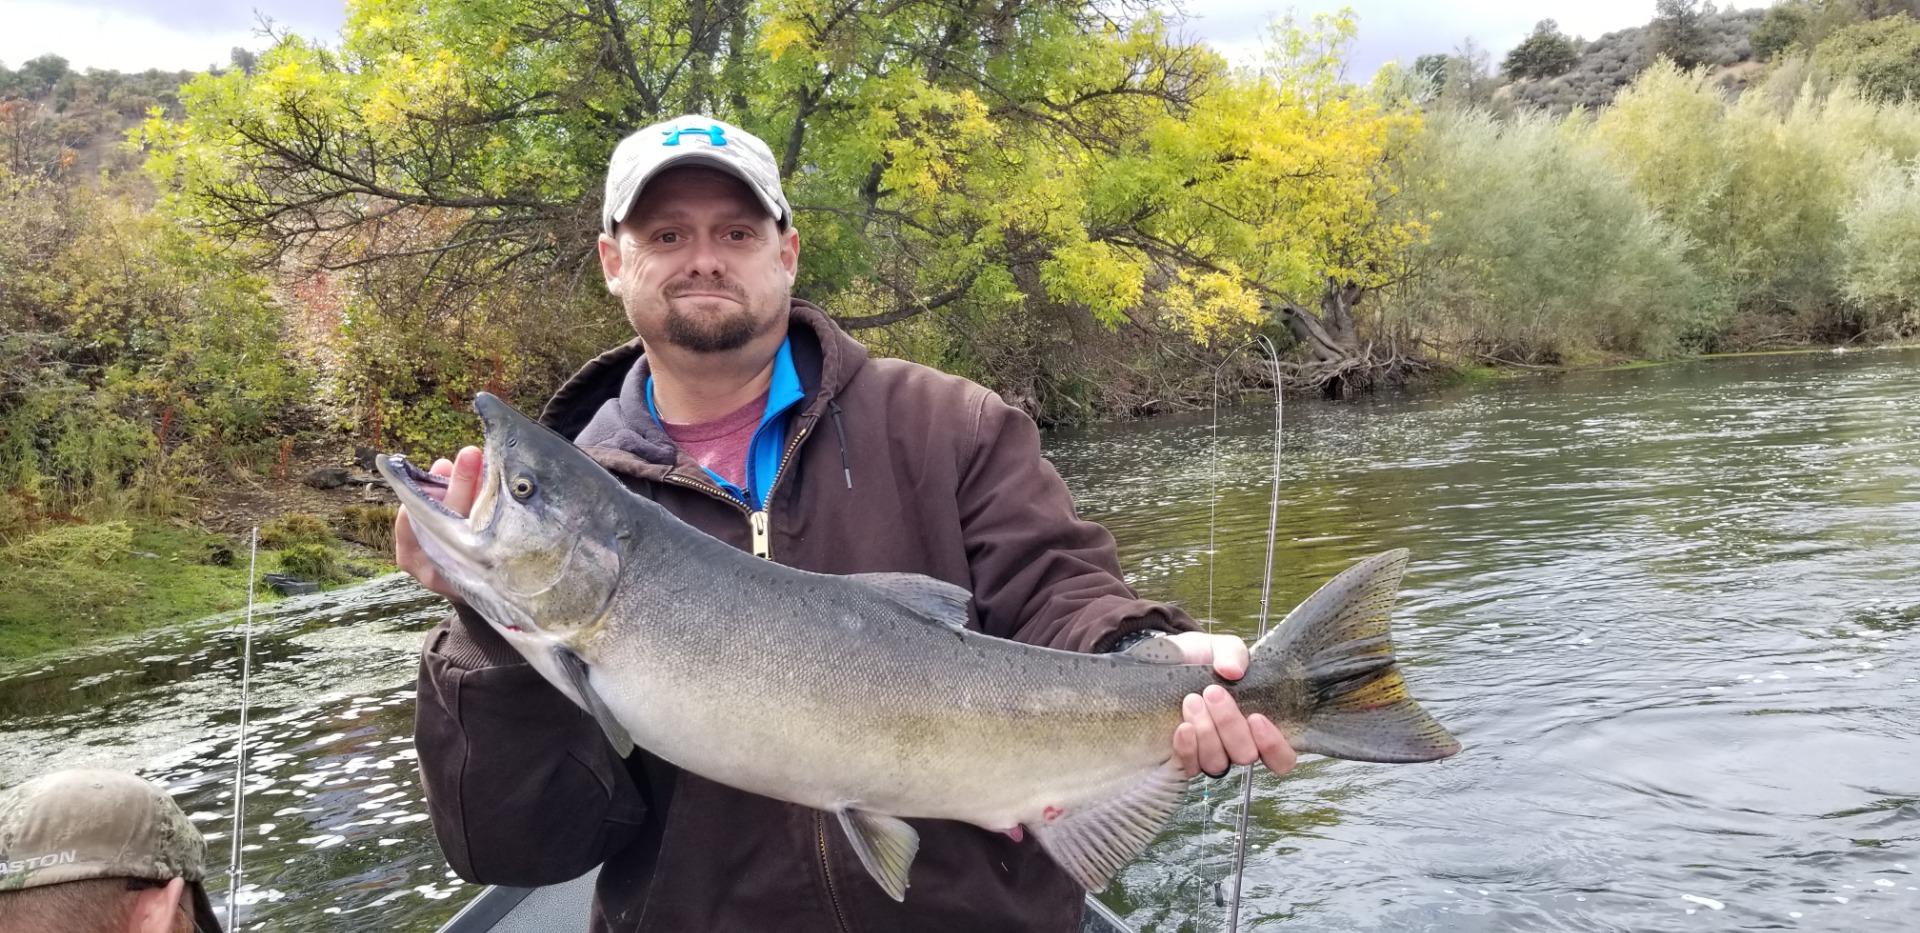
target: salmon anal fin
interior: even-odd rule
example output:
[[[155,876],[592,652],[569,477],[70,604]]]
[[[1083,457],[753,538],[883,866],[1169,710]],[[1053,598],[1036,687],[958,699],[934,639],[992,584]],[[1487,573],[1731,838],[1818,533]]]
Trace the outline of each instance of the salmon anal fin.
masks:
[[[1064,811],[1048,821],[1027,824],[1041,844],[1064,870],[1089,891],[1101,891],[1118,871],[1145,849],[1160,832],[1184,796],[1189,782],[1183,772],[1171,759],[1143,776],[1136,784],[1117,798]]]

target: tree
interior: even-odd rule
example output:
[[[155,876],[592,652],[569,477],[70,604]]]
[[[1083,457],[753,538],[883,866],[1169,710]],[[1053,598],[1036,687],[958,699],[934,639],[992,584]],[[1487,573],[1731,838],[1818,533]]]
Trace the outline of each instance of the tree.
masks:
[[[1920,334],[1920,170],[1902,168],[1883,163],[1871,168],[1864,194],[1848,212],[1846,296],[1864,311],[1863,329],[1885,328],[1892,337]]]
[[[1569,72],[1578,61],[1578,53],[1572,40],[1560,32],[1556,20],[1546,19],[1536,24],[1531,35],[1509,52],[1502,65],[1502,71],[1510,79],[1517,80],[1550,78]]]
[[[1806,7],[1795,0],[1787,0],[1768,8],[1749,38],[1755,57],[1764,60],[1772,60],[1782,52],[1797,44],[1804,44],[1811,25],[1811,17]]]
[[[1667,57],[1682,68],[1690,68],[1701,63],[1706,51],[1706,36],[1702,24],[1703,15],[1714,12],[1710,1],[1703,9],[1701,0],[1656,0],[1656,16],[1651,25],[1651,33],[1655,54]]]
[[[1436,88],[1444,83],[1451,56],[1446,53],[1431,53],[1418,56],[1412,70],[1418,76],[1432,83]]]
[[[1868,96],[1888,103],[1920,98],[1920,21],[1906,15],[1892,15],[1884,18],[1866,21],[1835,31],[1817,46],[1813,55],[1814,62],[1835,74],[1856,81]]]
[[[71,75],[67,60],[57,55],[48,54],[30,60],[22,64],[17,73],[22,91],[28,96],[39,96],[50,92],[65,78]]]
[[[387,372],[360,376],[362,393],[401,378],[407,398],[434,407],[443,387],[487,366],[475,339],[479,315],[523,342],[485,351],[512,360],[577,355],[576,348],[533,348],[544,328],[501,326],[501,316],[598,279],[592,250],[605,157],[620,136],[656,118],[693,110],[740,123],[771,142],[808,248],[799,293],[824,298],[847,328],[888,327],[938,312],[975,334],[1019,332],[1029,321],[1058,332],[1084,316],[1109,328],[1170,326],[1199,339],[1259,324],[1259,296],[1299,286],[1337,210],[1378,162],[1381,112],[1337,91],[1340,43],[1325,30],[1285,34],[1310,81],[1235,74],[1205,48],[1177,43],[1159,13],[1118,20],[1119,11],[1067,0],[964,6],[916,0],[878,10],[838,0],[800,0],[777,7],[656,0],[597,3],[585,11],[527,0],[384,2],[356,4],[336,51],[287,37],[261,55],[254,72],[202,77],[186,89],[187,118],[149,122],[153,169],[205,229],[291,267],[324,274],[346,302],[378,302],[382,320],[409,322],[381,338]],[[444,357],[410,334],[458,333]],[[527,293],[528,300],[492,301],[502,290]]]
[[[1436,115],[1396,169],[1413,211],[1432,219],[1430,238],[1410,248],[1418,273],[1386,295],[1387,313],[1420,329],[1429,341],[1467,357],[1535,365],[1561,363],[1596,351],[1644,358],[1665,355],[1710,324],[1700,317],[1698,277],[1685,263],[1685,240],[1656,216],[1622,171],[1608,164],[1584,117],[1552,119],[1533,111],[1500,121],[1483,111],[1449,111]]]
[[[1490,54],[1470,37],[1466,37],[1447,58],[1439,98],[1446,105],[1458,108],[1470,108],[1487,105],[1500,81],[1492,75]]]

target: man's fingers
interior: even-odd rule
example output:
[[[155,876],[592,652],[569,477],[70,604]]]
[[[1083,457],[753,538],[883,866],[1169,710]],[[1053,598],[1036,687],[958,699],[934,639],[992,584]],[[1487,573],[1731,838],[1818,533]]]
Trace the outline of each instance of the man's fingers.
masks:
[[[1256,714],[1247,717],[1248,727],[1264,764],[1276,775],[1283,775],[1291,771],[1297,760],[1297,755],[1276,725],[1264,715]]]
[[[397,513],[394,530],[395,562],[398,567],[413,576],[425,588],[434,593],[451,598],[450,591],[443,584],[437,572],[422,552],[405,507],[401,506]]]
[[[1260,756],[1246,718],[1241,712],[1232,696],[1223,688],[1217,685],[1210,685],[1202,691],[1202,697],[1225,758],[1235,764],[1250,764]]]
[[[1176,763],[1189,778],[1198,775],[1196,730],[1190,723],[1182,722],[1176,729],[1173,745]]]
[[[1217,635],[1201,632],[1183,632],[1167,637],[1173,644],[1180,648],[1185,664],[1211,664],[1220,676],[1230,680],[1238,680],[1244,675],[1249,664],[1250,655],[1244,640],[1232,635]]]
[[[1194,731],[1197,770],[1213,775],[1224,774],[1230,763],[1216,731],[1215,722],[1206,702],[1199,694],[1188,694],[1183,701],[1183,714],[1186,722]]]
[[[465,516],[471,508],[482,473],[483,453],[476,447],[468,446],[459,451],[451,466],[448,489],[443,504],[456,513]]]
[[[1213,644],[1214,654],[1212,660],[1216,673],[1228,680],[1239,680],[1244,676],[1250,663],[1250,652],[1245,642],[1236,636],[1215,636]]]
[[[438,573],[421,548],[405,506],[397,511],[394,528],[395,563],[428,590],[458,603],[459,597]],[[482,471],[482,455],[480,449],[470,446],[462,449],[452,461],[442,457],[434,462],[429,472],[448,478],[448,485],[444,493],[438,496],[449,509],[464,515],[470,510]],[[433,485],[421,484],[430,496],[439,491]]]

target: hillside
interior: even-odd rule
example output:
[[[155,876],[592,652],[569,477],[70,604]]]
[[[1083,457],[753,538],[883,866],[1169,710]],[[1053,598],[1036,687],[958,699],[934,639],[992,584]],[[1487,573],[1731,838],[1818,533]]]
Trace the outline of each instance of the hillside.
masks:
[[[140,157],[120,146],[127,133],[156,108],[179,115],[178,89],[194,73],[153,70],[135,74],[91,69],[77,73],[58,55],[43,55],[12,69],[0,63],[0,161],[13,175],[61,176],[78,179],[95,179],[104,170],[116,176],[134,175]]]
[[[1655,24],[1649,24],[1608,33],[1592,41],[1576,44],[1577,58],[1571,70],[1555,77],[1515,80],[1502,89],[1515,104],[1562,114],[1577,106],[1591,110],[1605,106],[1656,59],[1658,43]],[[1742,88],[1757,66],[1751,37],[1764,15],[1761,9],[1704,12],[1699,19],[1697,62],[1721,78],[1724,85],[1736,89]]]

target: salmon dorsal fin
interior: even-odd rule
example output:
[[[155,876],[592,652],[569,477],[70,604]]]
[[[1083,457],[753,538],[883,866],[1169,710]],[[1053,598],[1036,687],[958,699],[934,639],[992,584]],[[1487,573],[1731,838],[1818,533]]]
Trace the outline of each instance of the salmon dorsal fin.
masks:
[[[633,751],[635,744],[624,727],[618,722],[590,684],[587,663],[577,654],[565,646],[556,646],[553,650],[559,666],[566,674],[584,709],[595,719],[619,755],[624,758]]]
[[[844,806],[834,810],[863,865],[891,898],[903,902],[908,882],[908,876],[919,842],[917,832],[908,824],[897,818]]]
[[[1088,891],[1101,891],[1121,868],[1138,856],[1158,835],[1184,796],[1189,783],[1183,771],[1171,759],[1141,776],[1140,780],[1118,797],[1055,813],[1049,809],[1050,819],[1026,824],[1053,859]]]
[[[896,572],[851,574],[848,578],[870,585],[888,599],[951,629],[964,630],[968,620],[968,605],[972,596],[966,589],[925,575]]]

